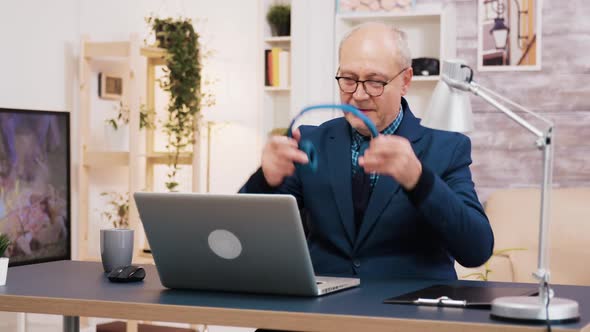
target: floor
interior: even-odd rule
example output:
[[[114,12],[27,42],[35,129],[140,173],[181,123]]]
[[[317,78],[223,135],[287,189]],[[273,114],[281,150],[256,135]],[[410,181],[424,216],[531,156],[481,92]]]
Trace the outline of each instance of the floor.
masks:
[[[62,317],[54,315],[28,314],[20,314],[4,312],[0,312],[0,332],[62,332]],[[253,332],[254,328],[243,328],[220,326],[208,326],[207,332]],[[88,325],[81,327],[81,332],[96,332],[96,324],[113,321],[112,319],[90,318]],[[164,324],[168,326],[183,327],[188,327],[188,324],[168,323]],[[201,326],[201,332],[203,331]]]

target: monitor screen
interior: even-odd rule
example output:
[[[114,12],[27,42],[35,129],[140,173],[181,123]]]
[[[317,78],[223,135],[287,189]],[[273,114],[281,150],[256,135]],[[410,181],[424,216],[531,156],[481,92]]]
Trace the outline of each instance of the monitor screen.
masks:
[[[58,260],[70,259],[71,255],[70,241],[71,235],[70,182],[70,113],[11,109],[0,108],[0,232],[8,234],[11,243],[5,254],[9,259],[10,266]]]

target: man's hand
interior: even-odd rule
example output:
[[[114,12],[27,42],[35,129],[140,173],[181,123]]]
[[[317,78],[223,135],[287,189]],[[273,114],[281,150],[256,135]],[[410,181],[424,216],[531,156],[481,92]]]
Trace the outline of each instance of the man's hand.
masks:
[[[381,175],[387,175],[393,177],[405,190],[412,190],[416,185],[422,173],[422,167],[421,163],[416,156],[409,141],[401,136],[393,135],[381,135],[371,140],[369,147],[365,152],[363,157],[359,157],[359,165],[364,168],[366,173],[370,173],[374,172]]]
[[[307,164],[309,161],[307,156],[303,151],[299,150],[298,145],[301,135],[299,129],[293,130],[293,138],[282,136],[272,136],[263,149],[261,165],[264,176],[268,184],[273,187],[279,186],[283,181],[285,177],[292,175],[295,171],[295,162],[303,164]]]

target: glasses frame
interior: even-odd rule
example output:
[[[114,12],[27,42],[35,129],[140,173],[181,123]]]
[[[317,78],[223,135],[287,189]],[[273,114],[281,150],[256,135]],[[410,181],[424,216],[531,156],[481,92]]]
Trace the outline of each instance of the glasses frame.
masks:
[[[406,67],[396,74],[394,77],[387,81],[373,80],[356,80],[350,77],[342,76],[335,76],[336,81],[337,80],[340,91],[344,93],[350,94],[354,94],[357,90],[360,82],[361,83],[366,94],[372,97],[377,97],[381,96],[384,92],[385,88],[388,84],[394,80],[410,67]],[[345,79],[353,81],[356,83],[354,91],[348,92],[343,90],[340,84],[340,79]],[[368,82],[377,83],[382,85],[381,92],[378,94],[373,94],[369,93],[367,89],[365,83]]]

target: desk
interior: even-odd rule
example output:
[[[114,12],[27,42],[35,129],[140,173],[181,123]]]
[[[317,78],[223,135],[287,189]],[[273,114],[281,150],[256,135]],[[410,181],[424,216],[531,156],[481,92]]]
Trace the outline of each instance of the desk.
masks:
[[[436,282],[430,281],[401,280],[379,281],[363,280],[361,287],[317,298],[277,296],[198,291],[167,290],[161,285],[155,267],[150,265],[145,266],[147,275],[143,283],[127,284],[111,284],[103,273],[99,262],[60,261],[35,265],[9,268],[6,286],[0,288],[0,311],[26,312],[62,315],[72,317],[67,323],[75,322],[75,316],[106,317],[122,319],[177,322],[197,324],[221,325],[314,331],[475,331],[479,332],[496,331],[508,332],[525,331],[543,331],[545,327],[500,322],[490,319],[488,310],[427,307],[422,306],[381,304],[385,298],[426,287]],[[555,286],[556,293],[560,296],[577,300],[580,304],[582,319],[576,323],[554,326],[554,331],[590,331],[590,287],[568,286]],[[458,283],[487,286],[492,284],[472,281],[458,281]],[[65,324],[65,328],[71,331],[77,328]]]

